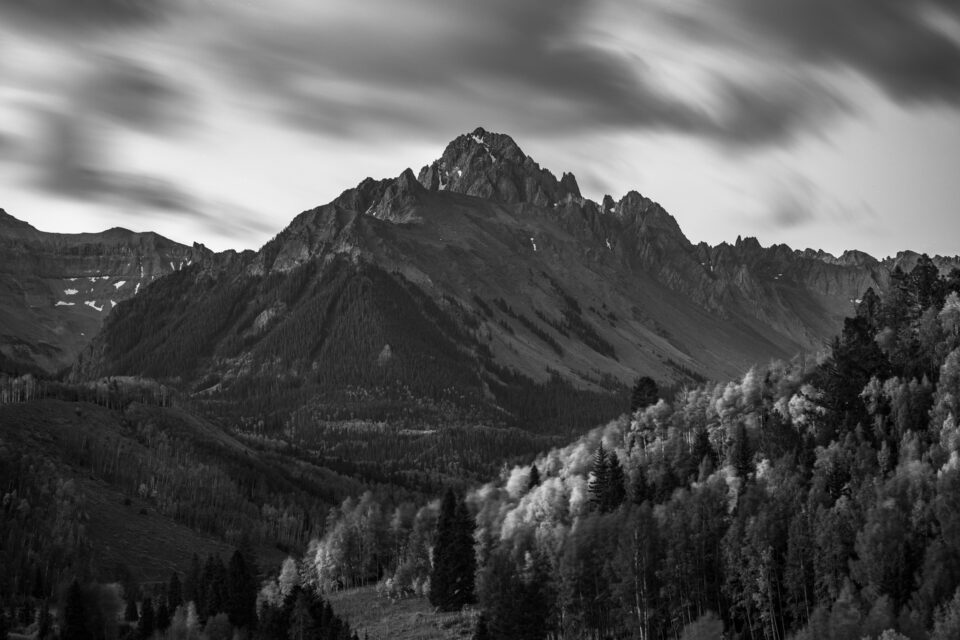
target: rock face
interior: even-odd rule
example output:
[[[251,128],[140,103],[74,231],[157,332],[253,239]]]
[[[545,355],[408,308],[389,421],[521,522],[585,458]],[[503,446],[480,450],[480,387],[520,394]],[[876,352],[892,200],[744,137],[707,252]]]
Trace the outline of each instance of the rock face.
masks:
[[[604,379],[628,383],[641,373],[666,381],[739,375],[751,365],[822,348],[867,288],[882,290],[894,265],[910,269],[918,256],[907,252],[882,262],[853,250],[838,258],[819,251],[796,251],[784,245],[763,248],[753,237],[713,246],[689,243],[673,217],[654,201],[632,190],[618,200],[606,195],[600,203],[583,198],[572,174],[558,179],[527,156],[509,136],[478,129],[453,139],[439,158],[415,175],[408,169],[395,179],[365,180],[328,204],[303,213],[256,254],[213,259],[177,292],[193,310],[212,282],[242,292],[230,300],[231,316],[216,319],[216,342],[201,346],[211,359],[196,363],[195,378],[228,379],[246,366],[302,378],[319,366],[315,360],[257,359],[255,345],[297,318],[304,298],[277,300],[258,288],[266,280],[280,286],[309,276],[320,282],[332,274],[372,267],[402,290],[432,301],[452,326],[459,326],[476,344],[460,344],[461,352],[483,353],[490,363],[541,381],[554,374],[595,390]],[[83,375],[139,373],[111,354],[109,330],[78,370]],[[395,338],[385,360],[385,343],[371,346],[370,365],[403,362],[404,355]],[[341,293],[310,303],[336,316]],[[957,265],[955,258],[936,258],[942,271]],[[363,314],[363,322],[391,311],[380,309]]]
[[[430,191],[447,191],[474,196],[497,203],[508,204],[529,203],[543,208],[581,198],[574,175],[565,173],[559,182],[550,171],[543,169],[531,158],[526,155],[508,135],[487,132],[479,127],[471,133],[461,135],[449,144],[441,157],[421,170],[418,178]]]
[[[6,369],[55,371],[69,365],[99,329],[105,317],[121,302],[137,294],[157,278],[203,260],[213,254],[200,245],[184,246],[152,233],[136,233],[118,227],[101,233],[63,234],[42,232],[0,209],[0,359]]]

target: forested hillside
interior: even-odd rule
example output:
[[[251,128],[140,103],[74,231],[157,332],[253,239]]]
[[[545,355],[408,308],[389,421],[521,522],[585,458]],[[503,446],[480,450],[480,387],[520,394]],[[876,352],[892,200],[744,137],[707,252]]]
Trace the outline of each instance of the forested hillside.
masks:
[[[273,557],[282,552],[303,549],[311,537],[321,533],[328,508],[368,485],[305,459],[288,456],[273,449],[243,443],[210,424],[177,409],[135,402],[116,405],[117,395],[100,394],[101,404],[80,401],[73,387],[59,387],[54,397],[0,406],[0,498],[0,543],[0,600],[14,603],[25,599],[54,597],[69,579],[109,581],[115,578],[117,564],[125,564],[138,581],[165,578],[171,569],[184,569],[192,551],[222,552],[245,541]]]
[[[465,496],[475,545],[478,638],[615,637],[668,638],[791,638],[898,638],[946,640],[960,635],[960,426],[960,272],[944,278],[922,264],[908,274],[895,271],[891,290],[882,298],[869,291],[821,361],[778,363],[751,369],[738,381],[690,387],[550,453]],[[382,592],[396,597],[428,595],[444,558],[437,556],[440,506],[381,503],[371,496],[348,502],[299,563],[306,584],[323,592],[378,581]]]
[[[440,305],[400,273],[389,273],[376,266],[335,258],[330,262],[317,258],[286,273],[243,274],[224,281],[194,267],[159,281],[146,296],[130,301],[122,313],[110,318],[95,351],[80,359],[74,377],[133,374],[190,384],[195,404],[207,414],[257,434],[271,436],[309,424],[347,420],[385,421],[408,428],[426,424],[481,423],[518,426],[534,432],[561,424],[586,427],[625,407],[622,387],[609,383],[620,395],[578,390],[560,380],[540,383],[497,366],[476,333],[478,318],[451,298]]]
[[[145,294],[125,303],[123,313],[112,315],[93,352],[79,362],[74,376],[144,374],[177,388],[177,404],[203,416],[245,440],[308,458],[367,481],[396,484],[433,493],[452,481],[482,481],[496,474],[504,462],[529,457],[627,409],[627,388],[612,380],[597,380],[598,390],[579,389],[556,374],[541,383],[495,363],[479,331],[477,314],[449,298],[439,304],[401,274],[336,258],[326,264],[320,258],[281,274],[243,274],[224,280],[192,266],[157,282]],[[516,321],[484,304],[490,316]]]

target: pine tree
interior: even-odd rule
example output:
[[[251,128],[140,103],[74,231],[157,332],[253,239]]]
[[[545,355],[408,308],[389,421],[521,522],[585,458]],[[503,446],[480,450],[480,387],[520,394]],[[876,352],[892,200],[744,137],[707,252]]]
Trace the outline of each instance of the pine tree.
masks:
[[[454,556],[455,562],[453,576],[454,580],[453,605],[457,610],[466,605],[476,603],[475,592],[476,558],[473,535],[475,528],[475,521],[464,499],[461,499],[457,505],[455,525],[456,529],[456,546]]]
[[[61,640],[92,640],[88,628],[86,607],[82,591],[78,583],[75,579],[67,591],[66,600],[63,609],[63,622],[61,626]]]
[[[608,455],[604,447],[602,441],[594,455],[591,474],[591,478],[588,484],[588,488],[589,500],[592,507],[596,509],[603,510],[605,505],[605,499],[608,493],[609,481],[609,464]]]
[[[170,610],[174,611],[183,603],[182,586],[178,574],[175,570],[171,575],[168,585],[167,594],[167,602]]]
[[[730,447],[730,463],[736,471],[738,475],[745,483],[750,473],[753,471],[753,452],[749,440],[745,425],[743,423],[739,423],[736,428]]]
[[[128,622],[137,622],[139,619],[139,615],[136,602],[131,593],[127,598],[124,616],[124,620]]]
[[[171,617],[170,610],[165,600],[162,600],[157,610],[155,618],[155,626],[156,630],[162,633],[166,631],[170,627],[171,621]]]
[[[153,609],[152,599],[148,597],[143,600],[141,607],[140,617],[138,627],[138,634],[141,639],[145,640],[151,637],[155,630],[154,610]]]
[[[540,474],[536,464],[531,464],[528,480],[527,491],[529,491],[540,484],[541,480]]]
[[[925,309],[932,306],[938,309],[943,306],[944,294],[943,284],[940,278],[938,268],[927,254],[923,254],[919,259],[910,274],[908,280],[913,290],[913,299],[917,305],[913,312],[918,315]]]
[[[42,571],[39,565],[36,565],[34,571],[34,575],[33,577],[31,594],[35,599],[40,600],[48,598],[48,592]]]
[[[880,297],[876,293],[872,287],[868,287],[857,306],[856,311],[856,315],[864,319],[872,329],[877,329],[880,321],[882,306],[882,302]]]
[[[632,390],[631,397],[631,413],[641,410],[656,403],[659,398],[659,389],[655,381],[646,375],[637,379]]]
[[[607,465],[607,486],[602,501],[602,511],[607,512],[615,511],[626,499],[625,475],[623,469],[615,452],[610,452]]]
[[[696,432],[694,438],[694,443],[692,453],[693,461],[698,467],[702,464],[705,457],[709,457],[711,465],[715,467],[717,461],[716,452],[709,440],[709,434],[706,428],[700,427]]]
[[[238,549],[232,556],[230,561],[227,584],[227,597],[226,608],[231,624],[238,628],[252,628],[256,621],[256,585],[255,578],[250,575],[243,555]]]
[[[262,640],[288,640],[289,632],[288,622],[290,616],[285,616],[282,609],[265,602],[260,611],[260,617],[257,635]]]
[[[45,640],[52,635],[52,618],[50,612],[49,603],[47,600],[43,600],[38,613],[37,626],[37,640]],[[2,640],[2,636],[0,636],[0,640]]]
[[[289,627],[288,636],[289,640],[309,640],[315,636],[316,626],[315,618],[311,612],[310,601],[305,591],[298,590],[292,610],[289,617]]]
[[[430,580],[429,600],[432,605],[444,611],[448,611],[457,609],[453,595],[456,584],[455,576],[457,560],[456,555],[458,550],[457,521],[457,499],[452,489],[448,488],[443,498],[437,523],[436,538],[432,555],[432,569]]]
[[[203,610],[201,579],[201,571],[200,560],[196,553],[194,553],[191,560],[190,568],[186,574],[182,592],[182,597],[185,602],[194,602],[198,611]]]
[[[203,571],[201,582],[203,587],[203,598],[204,610],[199,612],[202,618],[209,617],[225,611],[227,604],[227,571],[220,556],[211,554],[208,559]]]

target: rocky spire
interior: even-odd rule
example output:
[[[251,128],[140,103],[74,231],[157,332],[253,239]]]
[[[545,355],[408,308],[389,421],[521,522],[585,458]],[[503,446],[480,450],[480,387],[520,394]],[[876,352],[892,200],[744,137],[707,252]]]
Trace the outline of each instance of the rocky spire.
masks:
[[[439,159],[422,168],[417,179],[428,189],[434,191],[443,190],[475,196],[503,203],[530,203],[540,206],[549,206],[582,197],[574,175],[565,173],[559,180],[522,151],[510,136],[486,131],[480,127],[472,132],[460,135],[449,144]]]

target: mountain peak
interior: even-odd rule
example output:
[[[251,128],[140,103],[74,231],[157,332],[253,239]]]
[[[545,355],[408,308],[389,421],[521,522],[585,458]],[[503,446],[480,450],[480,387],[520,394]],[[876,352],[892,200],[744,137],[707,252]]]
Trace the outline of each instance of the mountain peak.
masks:
[[[565,173],[560,181],[548,170],[542,169],[538,163],[524,153],[509,135],[490,132],[479,126],[471,132],[460,135],[448,144],[441,157],[429,165],[422,168],[418,176],[418,181],[431,191],[450,191],[483,198],[506,204],[531,203],[540,206],[549,206],[572,199],[580,199],[581,195],[575,177]]]

